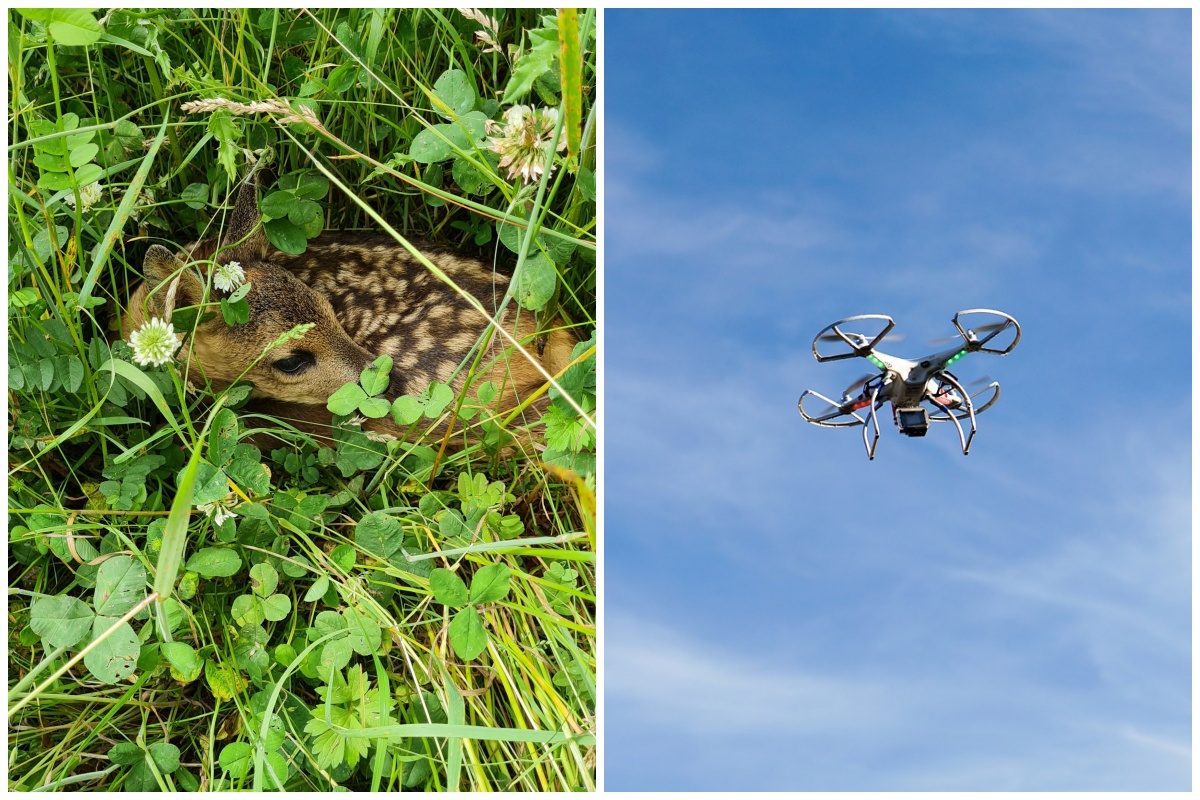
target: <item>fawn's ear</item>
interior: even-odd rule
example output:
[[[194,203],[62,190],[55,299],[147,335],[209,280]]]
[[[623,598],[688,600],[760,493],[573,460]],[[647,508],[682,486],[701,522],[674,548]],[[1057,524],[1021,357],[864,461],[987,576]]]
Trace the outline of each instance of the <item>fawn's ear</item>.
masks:
[[[195,271],[187,268],[172,252],[162,245],[155,244],[148,249],[143,264],[143,272],[151,290],[147,300],[147,310],[153,315],[165,318],[167,306],[173,308],[198,305],[203,298],[203,286]],[[172,296],[171,290],[171,282],[179,277]]]
[[[231,248],[223,251],[218,258],[221,264],[231,261],[261,261],[267,254],[270,244],[265,234],[258,206],[257,191],[257,180],[252,177],[242,184],[230,218],[230,223],[221,241],[221,248]]]

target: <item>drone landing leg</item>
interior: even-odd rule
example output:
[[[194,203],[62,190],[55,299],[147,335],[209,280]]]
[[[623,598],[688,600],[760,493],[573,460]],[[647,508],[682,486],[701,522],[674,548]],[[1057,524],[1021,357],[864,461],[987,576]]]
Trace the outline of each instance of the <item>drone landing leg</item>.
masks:
[[[863,424],[863,440],[868,454],[869,460],[873,460],[877,444],[880,434],[880,428],[878,423],[877,414],[878,405],[877,404],[878,395],[882,384],[876,386],[872,394],[870,409],[868,420],[873,425],[874,431],[873,439],[868,440],[867,429],[867,424]]]
[[[960,383],[946,372],[942,372],[939,377],[945,380],[955,388],[963,399],[964,405],[966,406],[970,423],[970,432],[964,436],[964,431],[956,415],[951,411],[947,410],[947,414],[954,423],[958,432],[962,449],[964,456],[969,454],[969,448],[977,429],[973,403],[970,395]]]

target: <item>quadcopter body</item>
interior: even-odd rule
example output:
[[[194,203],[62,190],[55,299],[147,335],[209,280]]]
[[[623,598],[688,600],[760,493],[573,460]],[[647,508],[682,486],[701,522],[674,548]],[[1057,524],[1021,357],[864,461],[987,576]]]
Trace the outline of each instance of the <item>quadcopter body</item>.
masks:
[[[1021,337],[1020,325],[1009,314],[991,309],[969,309],[957,312],[952,321],[958,333],[949,347],[913,361],[876,350],[896,324],[887,315],[860,315],[840,320],[821,330],[813,341],[813,353],[818,363],[864,357],[880,371],[865,376],[851,384],[837,401],[808,389],[801,396],[797,407],[804,420],[823,427],[863,427],[863,439],[869,459],[873,459],[879,436],[878,410],[886,403],[892,404],[893,421],[900,432],[913,438],[926,435],[931,421],[955,423],[964,455],[968,454],[976,428],[976,415],[990,408],[999,397],[999,382],[991,381],[972,393],[947,368],[970,353],[983,352],[1006,356],[1015,348]],[[971,324],[979,315],[986,315],[982,324]],[[969,421],[969,433],[963,430],[962,421]],[[877,333],[860,333],[881,326]],[[813,407],[817,400],[824,402],[825,407]],[[868,437],[868,427],[873,428],[873,438]]]

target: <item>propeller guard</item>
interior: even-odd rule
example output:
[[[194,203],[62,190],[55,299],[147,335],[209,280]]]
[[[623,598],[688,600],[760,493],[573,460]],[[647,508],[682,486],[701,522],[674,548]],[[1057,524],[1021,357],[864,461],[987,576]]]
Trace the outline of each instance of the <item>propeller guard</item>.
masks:
[[[970,395],[974,415],[978,415],[993,406],[1000,395],[1000,386],[998,381],[993,381],[974,394]],[[930,403],[934,410],[930,417],[931,421],[947,421],[969,419],[971,415],[964,410],[960,413],[954,413],[958,410],[948,409],[935,403]],[[976,405],[976,398],[991,390],[993,394],[981,405]],[[934,416],[934,414],[941,414],[944,416]]]
[[[968,349],[973,352],[983,352],[1001,355],[1006,355],[1013,351],[1021,339],[1021,329],[1019,323],[1010,315],[997,310],[979,308],[958,311],[954,316],[952,321],[958,331],[968,345]],[[999,326],[981,339],[972,340],[968,333],[972,328],[964,328],[960,321],[960,317],[973,314],[991,314],[1002,318],[1004,322],[992,323]],[[1010,328],[1015,329],[1015,335],[1012,341],[1003,350],[996,347],[987,347],[987,343],[995,339],[1002,333]]]
[[[799,413],[807,422],[824,427],[837,428],[863,426],[863,440],[869,459],[873,460],[880,435],[880,428],[878,420],[878,408],[882,402],[879,397],[882,387],[882,381],[872,389],[866,419],[859,415],[856,411],[852,410],[830,417],[823,415],[813,416],[804,409],[804,398],[811,395],[837,408],[841,405],[812,390],[806,390],[800,397],[798,404]],[[829,421],[840,417],[850,416],[854,419],[840,422]]]
[[[895,326],[893,318],[885,315],[868,314],[849,317],[838,321],[821,330],[813,340],[812,348],[815,359],[821,363],[863,356],[871,352]],[[885,327],[878,333],[873,336],[858,334],[853,331],[843,331],[841,327],[848,323],[859,322],[865,320],[881,320],[886,322]],[[848,352],[823,355],[818,348],[820,341],[830,331],[851,350]],[[860,346],[850,336],[860,337],[868,341]]]
[[[994,381],[972,396],[952,374],[943,370],[936,377],[955,389],[963,399],[964,412],[956,414],[954,409],[945,408],[934,402],[929,402],[934,408],[934,413],[929,415],[931,421],[950,421],[954,423],[959,437],[963,455],[968,455],[973,438],[977,431],[976,416],[991,406],[999,398],[999,383]],[[974,404],[974,398],[990,390],[994,391],[991,398],[982,406],[977,409]],[[961,420],[969,420],[969,432],[964,431]]]
[[[849,411],[833,417],[827,417],[827,414],[814,414],[805,409],[804,401],[806,397],[814,397],[836,408],[841,406],[842,404],[832,400],[812,390],[806,390],[800,397],[798,403],[798,410],[803,419],[808,422],[819,426],[833,428],[852,427],[866,424],[866,420],[855,411]],[[854,418],[838,422],[829,420],[836,420],[839,416],[844,417],[848,416]]]

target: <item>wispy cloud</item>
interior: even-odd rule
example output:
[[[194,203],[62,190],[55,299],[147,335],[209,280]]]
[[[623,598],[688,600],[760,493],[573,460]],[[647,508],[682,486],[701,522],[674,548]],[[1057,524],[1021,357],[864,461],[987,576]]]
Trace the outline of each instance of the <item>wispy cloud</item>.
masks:
[[[1049,54],[1060,69],[1069,72],[1076,91],[1068,100],[1084,110],[1132,110],[1158,118],[1181,131],[1191,130],[1190,90],[1191,20],[1188,9],[1162,10],[1152,14],[1129,10],[1070,10],[1027,9],[1003,11],[938,10],[886,12],[887,19],[906,35],[924,37],[964,53],[989,53],[1004,57],[1023,47],[1039,55]]]
[[[884,233],[851,233],[852,226],[820,213],[781,206],[755,205],[729,198],[707,207],[639,184],[620,191],[608,204],[607,259],[615,264],[653,260],[660,268],[622,276],[622,308],[630,311],[672,308],[690,309],[690,320],[708,326],[699,338],[689,337],[688,345],[699,346],[733,331],[733,323],[751,320],[804,348],[817,328],[842,316],[862,311],[839,302],[848,288],[861,294],[861,307],[872,311],[908,309],[911,323],[928,315],[942,321],[935,334],[946,335],[949,316],[965,302],[992,297],[1013,277],[1013,269],[1029,270],[1038,246],[1027,234],[987,223],[969,224],[945,236],[906,239],[884,257],[890,237]],[[889,269],[877,268],[883,258]]]
[[[1022,662],[998,652],[991,659],[946,659],[939,669],[903,667],[887,663],[863,664],[852,673],[804,663],[803,659],[772,660],[727,653],[713,647],[710,638],[687,637],[676,626],[620,614],[609,620],[606,706],[619,723],[606,726],[609,757],[621,759],[620,777],[609,788],[677,789],[784,788],[796,790],[1113,790],[1178,788],[1191,769],[1187,724],[1156,730],[1137,724],[1113,724],[1091,708],[1084,691],[1048,684],[1012,682],[1012,673]]]
[[[608,620],[610,656],[606,659],[607,693],[610,702],[625,703],[633,715],[626,722],[676,730],[693,735],[721,734],[792,735],[798,733],[821,735],[888,726],[896,717],[881,686],[838,675],[823,674],[792,665],[763,663],[733,655],[686,638],[675,628],[620,613]]]
[[[1190,765],[1192,749],[1188,741],[1184,740],[1166,738],[1150,734],[1132,727],[1125,727],[1120,730],[1122,735],[1132,742],[1152,748],[1170,757],[1177,759],[1186,759]]]

